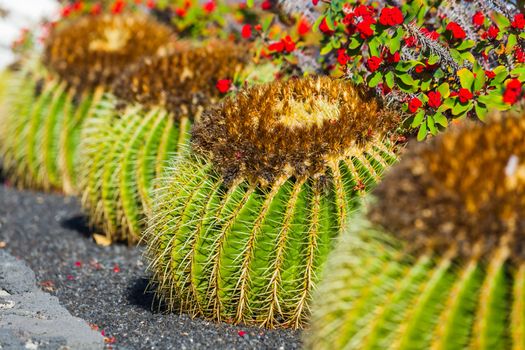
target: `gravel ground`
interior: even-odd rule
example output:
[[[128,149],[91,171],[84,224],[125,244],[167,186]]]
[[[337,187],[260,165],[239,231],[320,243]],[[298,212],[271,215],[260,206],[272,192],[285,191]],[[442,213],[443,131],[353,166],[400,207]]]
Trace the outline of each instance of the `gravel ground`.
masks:
[[[61,196],[18,191],[0,184],[0,249],[5,249],[11,254],[24,260],[35,271],[37,282],[43,290],[57,296],[59,300],[72,314],[85,320],[104,335],[108,348],[123,349],[300,349],[300,332],[287,330],[271,331],[255,328],[212,323],[199,319],[192,319],[186,315],[166,314],[156,309],[152,293],[144,293],[148,282],[141,257],[142,249],[120,245],[102,247],[95,244],[75,198],[65,198]]]

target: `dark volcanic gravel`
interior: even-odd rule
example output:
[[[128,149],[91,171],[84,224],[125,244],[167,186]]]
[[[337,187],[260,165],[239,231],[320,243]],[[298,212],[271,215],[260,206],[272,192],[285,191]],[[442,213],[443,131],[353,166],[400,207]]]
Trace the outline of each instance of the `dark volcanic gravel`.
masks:
[[[25,260],[34,271],[42,289],[58,297],[60,301],[72,314],[85,320],[104,334],[109,348],[126,349],[300,349],[300,331],[269,331],[263,329],[212,323],[199,319],[192,319],[186,315],[167,314],[155,310],[152,293],[143,294],[148,282],[141,256],[141,249],[118,245],[103,247],[94,244],[76,199],[52,195],[18,191],[0,184],[0,246],[15,256]]]

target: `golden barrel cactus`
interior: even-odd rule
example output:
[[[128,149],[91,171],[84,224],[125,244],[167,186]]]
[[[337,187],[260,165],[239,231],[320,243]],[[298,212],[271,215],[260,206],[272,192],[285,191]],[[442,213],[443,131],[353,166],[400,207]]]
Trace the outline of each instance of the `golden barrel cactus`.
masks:
[[[350,229],[327,265],[319,291],[313,316],[313,329],[307,340],[310,349],[522,349],[525,345],[525,257],[524,253],[525,215],[525,118],[509,116],[492,120],[487,125],[469,124],[449,131],[425,144],[415,146],[388,175],[375,192],[372,204],[359,225]]]
[[[318,273],[346,222],[346,216],[357,207],[363,194],[380,180],[384,169],[396,160],[396,147],[389,140],[389,135],[397,129],[398,118],[380,107],[373,99],[347,82],[326,77],[310,77],[254,86],[225,99],[220,105],[207,111],[192,131],[192,151],[176,160],[173,166],[159,181],[145,237],[153,280],[158,287],[158,295],[172,309],[179,308],[191,314],[222,321],[263,325],[267,327],[303,327],[308,316],[311,293],[318,280]]]

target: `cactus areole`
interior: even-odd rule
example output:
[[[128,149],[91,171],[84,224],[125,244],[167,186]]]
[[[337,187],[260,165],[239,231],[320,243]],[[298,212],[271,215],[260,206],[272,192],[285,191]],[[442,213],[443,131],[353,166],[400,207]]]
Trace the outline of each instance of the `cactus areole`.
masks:
[[[339,235],[349,212],[357,206],[361,195],[380,179],[383,170],[396,159],[395,149],[387,137],[397,126],[397,117],[385,111],[373,100],[347,82],[326,77],[310,77],[255,86],[226,99],[218,106],[207,111],[195,126],[192,135],[193,153],[177,162],[161,182],[154,204],[146,237],[152,270],[159,294],[171,308],[180,307],[190,313],[228,322],[257,324],[269,327],[302,327],[308,315],[311,290],[317,281],[317,273],[332,248],[334,239]]]

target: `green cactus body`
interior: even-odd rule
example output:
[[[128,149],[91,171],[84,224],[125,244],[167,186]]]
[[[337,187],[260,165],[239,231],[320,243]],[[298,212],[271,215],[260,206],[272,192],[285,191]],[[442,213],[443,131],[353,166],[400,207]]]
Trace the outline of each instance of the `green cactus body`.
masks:
[[[357,204],[363,192],[355,188],[358,182],[371,189],[378,179],[371,174],[379,176],[395,156],[388,146],[378,142],[371,147],[373,156],[386,155],[375,159],[378,165],[352,157],[341,161],[330,170],[332,182],[325,188],[319,179],[310,178],[298,179],[291,177],[279,179],[267,190],[244,181],[226,189],[220,176],[208,162],[197,159],[177,165],[161,183],[156,205],[153,210],[151,232],[157,239],[149,248],[159,254],[155,259],[157,279],[163,280],[162,295],[175,295],[182,299],[184,309],[212,318],[236,322],[259,323],[269,327],[280,325],[298,327],[304,324],[312,287],[317,281],[317,273],[332,248],[332,241],[339,233],[346,216]],[[372,156],[365,151],[363,155]]]
[[[176,160],[173,166],[159,182],[148,230],[145,235],[154,280],[158,286],[158,294],[172,309],[179,308],[192,314],[226,322],[258,324],[267,327],[302,327],[309,313],[310,294],[318,280],[318,273],[346,221],[346,216],[359,205],[362,195],[379,181],[385,168],[396,160],[395,148],[382,137],[369,138],[363,146],[350,146],[342,155],[324,163],[322,173],[298,175],[288,167],[267,182],[249,181],[250,169],[240,165],[247,173],[230,181],[225,180],[232,171],[206,155],[192,153]],[[266,111],[265,101],[259,102],[257,98],[279,99],[271,90],[286,91],[290,90],[314,92],[316,84],[327,89],[350,89],[345,85],[340,85],[327,78],[319,80],[309,78],[295,82],[281,82],[254,88],[244,93],[260,111]],[[195,149],[204,144],[215,155],[216,147],[237,147],[228,142],[228,130],[207,131],[215,125],[236,128],[237,119],[225,120],[213,114],[197,124],[193,132]],[[233,97],[218,110],[235,110],[242,122],[245,115],[263,121],[265,112],[256,113]],[[245,142],[255,147],[273,147],[264,135],[255,135]],[[270,162],[274,159],[271,151],[258,150]],[[314,157],[297,161],[299,165],[315,163]],[[358,97],[354,95],[348,103],[356,105]],[[248,135],[250,130],[238,130],[239,135]],[[237,150],[231,156],[241,158]],[[372,105],[370,115],[377,113]],[[286,143],[294,138],[283,137]],[[269,144],[260,145],[263,139]],[[199,135],[205,138],[198,142]]]
[[[14,83],[20,86],[12,91],[13,96],[7,97],[8,110],[2,117],[5,137],[3,138],[0,146],[5,164],[5,170],[12,181],[20,187],[26,187],[43,190],[61,190],[69,194],[73,192],[77,177],[76,164],[79,142],[78,136],[83,122],[93,110],[95,97],[91,94],[77,106],[75,99],[75,92],[56,80],[45,82],[38,93],[36,85],[31,78],[19,78],[20,82]]]
[[[127,107],[124,112],[116,111],[113,98],[108,95],[104,107],[88,122],[82,135],[81,174],[81,186],[83,193],[83,204],[89,212],[93,226],[103,228],[110,240],[125,240],[131,243],[138,241],[144,228],[144,218],[150,205],[154,179],[160,176],[168,157],[174,156],[180,148],[179,142],[186,143],[189,125],[187,117],[175,123],[173,116],[160,108],[154,108],[147,111],[138,106]],[[185,130],[180,130],[183,125]]]
[[[312,332],[306,337],[307,349],[429,349],[433,350],[458,349],[524,349],[525,292],[524,288],[525,266],[522,247],[525,177],[523,161],[525,153],[522,136],[525,126],[522,118],[508,117],[501,120],[490,120],[486,126],[466,126],[450,131],[426,144],[415,146],[389,173],[376,190],[364,218],[355,218],[356,225],[343,235],[338,247],[327,263],[323,279],[317,292],[312,319]],[[478,177],[478,171],[483,171],[483,177]]]

